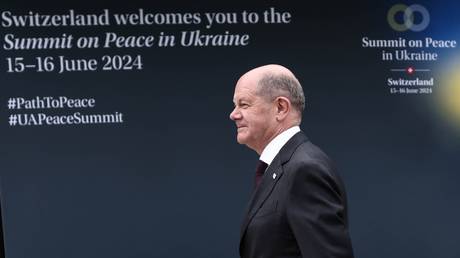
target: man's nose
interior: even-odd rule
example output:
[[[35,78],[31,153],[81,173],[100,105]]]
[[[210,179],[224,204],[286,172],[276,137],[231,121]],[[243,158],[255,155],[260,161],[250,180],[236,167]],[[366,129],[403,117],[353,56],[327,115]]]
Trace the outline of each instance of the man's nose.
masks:
[[[237,107],[235,107],[232,112],[231,112],[229,116],[231,120],[235,121],[236,120],[240,118],[241,118],[241,114],[238,112]]]

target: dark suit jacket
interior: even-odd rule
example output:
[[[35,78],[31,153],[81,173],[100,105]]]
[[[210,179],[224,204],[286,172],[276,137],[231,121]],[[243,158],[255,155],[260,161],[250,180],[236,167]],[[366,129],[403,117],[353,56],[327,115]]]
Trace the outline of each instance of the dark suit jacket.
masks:
[[[347,207],[347,202],[343,184],[335,171],[329,158],[317,147],[311,143],[303,133],[299,132],[295,135],[285,144],[266,171],[260,184],[253,194],[248,207],[248,212],[241,229],[240,254],[242,258],[291,258],[295,257],[328,258],[353,258],[353,253],[348,230]]]

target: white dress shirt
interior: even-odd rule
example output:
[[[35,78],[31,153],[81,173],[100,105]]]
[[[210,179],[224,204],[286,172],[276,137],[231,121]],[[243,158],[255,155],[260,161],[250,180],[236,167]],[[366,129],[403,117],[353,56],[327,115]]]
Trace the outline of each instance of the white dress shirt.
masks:
[[[259,159],[264,162],[269,166],[275,157],[279,152],[284,145],[297,133],[301,130],[299,126],[293,126],[280,134],[273,139],[264,149],[261,154]]]

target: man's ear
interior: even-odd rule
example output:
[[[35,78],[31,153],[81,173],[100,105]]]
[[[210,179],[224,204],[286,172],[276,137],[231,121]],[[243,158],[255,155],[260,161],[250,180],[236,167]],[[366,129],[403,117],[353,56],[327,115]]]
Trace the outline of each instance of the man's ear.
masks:
[[[291,110],[291,104],[288,98],[280,96],[275,99],[276,111],[276,117],[277,121],[283,121],[287,116]]]

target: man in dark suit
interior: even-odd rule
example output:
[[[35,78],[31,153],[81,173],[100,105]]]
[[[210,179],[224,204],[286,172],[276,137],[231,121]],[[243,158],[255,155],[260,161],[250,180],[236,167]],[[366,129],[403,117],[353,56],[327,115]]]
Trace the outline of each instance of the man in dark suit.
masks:
[[[252,70],[243,75],[237,82],[233,99],[235,107],[230,116],[237,126],[237,141],[248,146],[260,155],[255,188],[241,229],[240,254],[242,258],[284,258],[293,257],[330,258],[353,258],[353,253],[348,230],[347,203],[345,189],[330,160],[320,149],[311,143],[299,128],[305,103],[302,87],[291,71],[279,65],[266,65]]]

